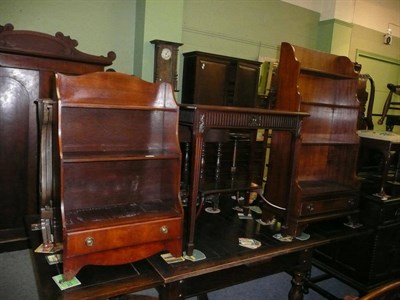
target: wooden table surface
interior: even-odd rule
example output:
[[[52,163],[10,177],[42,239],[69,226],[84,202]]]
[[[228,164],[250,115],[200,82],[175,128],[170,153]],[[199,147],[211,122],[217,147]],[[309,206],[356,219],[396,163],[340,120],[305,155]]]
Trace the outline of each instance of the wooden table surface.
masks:
[[[210,291],[230,286],[239,283],[281,272],[288,272],[293,275],[292,288],[289,292],[289,299],[302,299],[302,292],[304,277],[311,268],[311,257],[313,248],[369,233],[369,229],[365,228],[353,229],[347,227],[340,221],[334,221],[311,225],[307,231],[310,235],[309,239],[305,241],[295,240],[291,242],[280,242],[272,236],[278,232],[271,226],[260,225],[255,219],[259,216],[253,212],[254,219],[248,220],[239,219],[237,213],[233,208],[238,204],[228,196],[220,198],[221,214],[212,214],[202,211],[197,221],[195,242],[196,248],[206,254],[206,259],[194,262],[187,260],[173,264],[167,264],[159,255],[131,264],[119,266],[86,266],[78,273],[77,277],[83,284],[61,292],[52,279],[52,276],[62,273],[62,265],[51,266],[46,262],[44,254],[33,253],[34,265],[42,299],[104,299],[151,288],[157,288],[163,300],[182,299],[198,295],[202,295]],[[254,250],[239,246],[238,237],[253,238],[261,242],[262,246]],[[30,231],[32,250],[40,243],[41,231]]]
[[[173,264],[167,264],[158,256],[154,256],[149,259],[151,264],[163,278],[165,284],[161,290],[162,299],[178,299],[180,295],[188,297],[200,294],[257,278],[285,271],[291,273],[294,277],[294,281],[289,299],[301,299],[302,293],[303,276],[311,269],[311,257],[313,248],[323,245],[369,233],[367,228],[352,229],[344,226],[342,220],[311,225],[306,232],[310,234],[310,238],[306,241],[294,240],[290,242],[282,242],[272,237],[278,232],[271,226],[260,225],[256,220],[257,214],[253,212],[254,219],[248,220],[239,219],[236,212],[233,208],[237,204],[229,197],[223,197],[220,201],[221,214],[210,214],[204,211],[200,215],[196,224],[195,248],[203,252],[208,257],[204,260],[193,262],[188,260]],[[238,242],[239,237],[253,238],[261,242],[261,247],[254,249],[250,249],[240,246]]]

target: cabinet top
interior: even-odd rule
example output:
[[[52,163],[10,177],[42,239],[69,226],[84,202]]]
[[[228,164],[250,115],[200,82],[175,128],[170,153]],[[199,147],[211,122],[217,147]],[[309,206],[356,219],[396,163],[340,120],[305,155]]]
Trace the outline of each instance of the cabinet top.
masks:
[[[263,63],[261,62],[252,60],[233,57],[217,54],[210,53],[198,51],[194,51],[190,52],[183,53],[184,58],[189,57],[200,57],[212,58],[228,60],[233,61],[247,62],[248,63],[261,65]]]
[[[101,56],[97,56],[84,53],[76,49],[78,42],[68,36],[65,36],[62,32],[58,32],[53,36],[43,33],[34,31],[22,30],[14,30],[13,24],[6,24],[4,25],[0,25],[0,53],[7,53],[33,57],[41,57],[80,62],[105,66],[111,65],[117,55],[112,51],[108,52],[107,57]]]

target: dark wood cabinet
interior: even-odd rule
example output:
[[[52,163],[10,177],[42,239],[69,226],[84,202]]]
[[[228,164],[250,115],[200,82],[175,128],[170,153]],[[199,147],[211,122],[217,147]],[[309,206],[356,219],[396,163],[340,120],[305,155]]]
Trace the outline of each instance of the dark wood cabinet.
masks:
[[[273,131],[271,141],[271,149],[266,190],[266,195],[279,209],[272,207],[264,212],[264,220],[268,220],[274,216],[278,216],[283,219],[283,228],[286,233],[292,236],[297,236],[306,228],[309,223],[329,219],[356,215],[358,211],[359,182],[356,176],[356,167],[359,144],[359,139],[356,133],[358,119],[359,103],[356,97],[358,78],[358,74],[354,70],[354,65],[348,57],[339,56],[299,47],[286,43],[282,43],[281,48],[277,82],[278,86],[276,109],[283,110],[308,112],[311,116],[303,121],[301,131],[302,142],[299,148],[298,155],[294,160],[295,183],[291,194],[291,186],[281,186],[282,179],[290,175],[290,165],[283,157],[288,150],[288,137],[283,132]]]
[[[169,251],[175,256],[181,256],[183,213],[179,196],[181,156],[177,133],[179,111],[173,95],[172,85],[165,83],[150,83],[130,75],[113,72],[98,72],[79,76],[56,74],[56,86],[59,99],[55,105],[53,120],[54,138],[53,148],[55,152],[53,177],[51,181],[55,183],[55,199],[61,205],[64,279],[70,280],[84,265],[115,265],[139,260],[165,250]]]
[[[38,126],[36,100],[40,98],[54,98],[54,71],[72,74],[80,74],[103,70],[105,66],[111,65],[116,55],[111,51],[107,57],[89,55],[81,52],[76,49],[78,42],[59,32],[54,36],[37,32],[21,30],[15,30],[10,23],[0,27],[0,196],[0,251],[5,251],[28,247],[24,223],[24,216],[28,214],[38,214],[40,205],[39,194],[40,193],[39,184]]]
[[[381,200],[379,197],[373,196],[369,193],[363,193],[360,203],[360,216],[361,222],[364,226],[374,229],[372,233],[363,237],[358,237],[348,241],[320,247],[315,250],[313,255],[315,264],[329,273],[340,278],[355,287],[363,293],[367,293],[373,289],[400,276],[400,198],[394,197],[387,200]]]
[[[184,53],[184,63],[182,93],[182,103],[189,104],[218,105],[248,107],[257,107],[257,96],[260,66],[260,62],[195,51],[195,52]]]

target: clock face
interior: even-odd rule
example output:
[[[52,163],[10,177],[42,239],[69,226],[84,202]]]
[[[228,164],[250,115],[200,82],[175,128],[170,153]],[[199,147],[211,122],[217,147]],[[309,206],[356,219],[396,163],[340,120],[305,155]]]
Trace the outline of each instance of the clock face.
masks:
[[[165,60],[169,60],[172,56],[172,51],[168,48],[163,48],[161,52],[161,57]]]

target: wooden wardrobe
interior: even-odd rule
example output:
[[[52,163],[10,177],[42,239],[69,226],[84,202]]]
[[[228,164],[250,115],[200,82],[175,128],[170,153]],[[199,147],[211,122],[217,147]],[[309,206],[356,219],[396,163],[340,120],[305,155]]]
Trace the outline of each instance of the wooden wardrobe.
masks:
[[[24,220],[25,216],[39,213],[40,207],[39,159],[38,155],[39,139],[38,117],[36,100],[40,98],[54,98],[54,73],[58,72],[66,74],[80,74],[103,71],[105,67],[111,65],[116,56],[114,52],[109,52],[106,57],[90,55],[76,50],[78,42],[60,32],[52,36],[48,34],[33,31],[21,30],[15,30],[12,24],[0,25],[0,252],[26,248],[28,239],[25,232]]]

